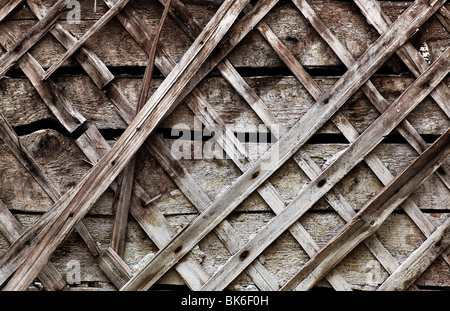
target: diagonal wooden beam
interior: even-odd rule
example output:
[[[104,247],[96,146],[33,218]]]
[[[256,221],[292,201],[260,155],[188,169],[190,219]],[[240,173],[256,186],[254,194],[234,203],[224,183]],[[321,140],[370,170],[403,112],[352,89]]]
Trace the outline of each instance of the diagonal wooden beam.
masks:
[[[136,155],[125,168],[119,177],[120,185],[116,194],[117,198],[116,203],[116,216],[114,221],[111,239],[111,246],[119,255],[123,255],[125,244],[125,236],[127,224],[129,208],[132,192],[132,187],[135,173]],[[148,99],[148,95],[151,83],[157,46],[162,29],[170,7],[171,0],[168,0],[165,6],[150,53],[145,71],[141,88],[139,95],[136,112],[140,111]],[[115,9],[114,5],[110,10]]]
[[[239,151],[246,149],[236,138],[233,134],[228,132],[224,121],[207,101],[198,89],[194,89],[185,101],[188,106],[208,129],[216,132],[215,139],[237,166],[244,172],[249,164],[248,154]],[[146,48],[152,36],[149,30],[136,14],[132,13],[130,8],[126,8],[118,17],[125,27],[140,45]],[[263,199],[276,214],[280,213],[285,207],[284,200],[269,181],[257,190]],[[297,223],[290,228],[290,232],[311,257],[319,248],[312,238],[300,224]],[[186,26],[187,22],[178,22],[186,33],[193,37],[197,36],[197,31],[201,29],[184,6],[175,6],[176,16],[183,16],[188,21],[189,27]],[[237,83],[246,84],[227,59],[217,66],[220,73],[228,80]],[[164,50],[162,43],[159,48],[161,60],[158,67],[163,74],[168,74],[176,63]],[[336,290],[351,290],[350,286],[336,270],[326,278]],[[272,290],[279,286],[273,286],[274,282],[261,282],[259,276],[254,274],[253,269],[247,271],[258,287],[263,290],[265,289]],[[166,158],[167,163],[175,165],[167,165],[166,171],[185,179],[189,173],[184,170],[183,174],[179,174],[170,167],[182,167],[181,162]],[[274,124],[278,122],[262,104],[250,105],[261,114],[263,110],[267,120],[271,119],[269,123]],[[241,242],[232,245],[228,245],[234,238],[219,233],[219,237],[232,253],[237,250]],[[179,186],[183,193],[188,194],[192,192],[196,193],[201,191],[184,187],[182,182]],[[118,111],[130,111],[133,109],[124,107],[126,100],[116,104]],[[266,274],[261,267],[256,267],[261,276]],[[254,100],[258,95],[254,94],[251,96]],[[147,40],[143,40],[143,36],[147,36]],[[166,157],[171,155],[166,151]],[[226,220],[219,227],[226,224]],[[269,280],[268,275],[263,278]],[[228,229],[224,232],[233,232]],[[254,262],[255,267],[259,262]],[[248,86],[243,85],[246,90]]]
[[[334,266],[341,260],[355,247],[366,238],[376,232],[381,225],[397,206],[430,176],[450,154],[450,128],[443,135],[406,168],[376,196],[348,223],[341,230],[327,245],[322,248],[320,252],[303,266],[300,270],[283,288],[283,290],[304,289],[309,289],[320,279],[327,270]],[[443,233],[441,230],[437,232]]]
[[[450,217],[445,222],[436,229],[435,232],[426,239],[419,248],[414,251],[400,266],[395,272],[391,274],[389,278],[376,290],[383,291],[404,290],[411,286],[414,282],[430,265],[450,244]]]
[[[130,0],[119,0],[116,4],[101,17],[81,38],[65,52],[63,56],[55,63],[43,74],[42,79],[46,80],[68,59],[80,48],[94,35],[105,25],[126,6]]]
[[[157,253],[151,262],[140,270],[122,289],[126,290],[147,289],[179,259],[185,254],[219,223],[245,198],[257,188],[277,169],[327,121],[340,107],[381,65],[400,46],[407,40],[412,33],[444,3],[433,2],[431,5],[422,1],[417,1],[401,15],[388,31],[384,33],[329,91],[322,99],[318,102],[267,152],[263,155],[221,195],[203,212],[179,233],[173,239],[171,243]],[[216,55],[225,56],[221,50],[213,56],[214,60],[206,65],[207,68],[222,59]],[[208,70],[200,72],[202,76]],[[197,77],[190,81],[197,81]],[[236,35],[240,37],[241,33]],[[249,255],[245,253],[244,257]]]
[[[182,90],[232,25],[247,2],[242,0],[230,0],[224,2],[201,34],[185,54],[180,62],[153,95],[132,123],[112,148],[90,171],[77,186],[67,193],[45,214],[14,243],[5,254],[0,257],[0,283],[3,284],[9,276],[14,273],[4,289],[17,290],[26,288],[32,279],[37,275],[56,248],[74,228],[109,185],[117,176],[153,130],[164,117],[173,107],[174,102]]]
[[[74,57],[88,74],[94,83],[101,89],[104,87],[114,79],[114,77],[107,67],[95,53],[85,47],[81,47],[74,55]],[[68,31],[62,27],[60,23],[57,22],[50,30],[50,32],[56,40],[62,44],[67,50],[77,43],[77,39]],[[41,20],[46,16],[48,12],[44,3],[40,0],[27,0],[28,6],[33,14],[35,14],[37,18]],[[42,73],[39,78],[42,76]]]
[[[206,194],[200,186],[198,185],[190,174],[163,141],[157,135],[153,134],[143,146],[150,152],[179,188],[182,192],[199,212],[203,211],[211,202],[210,198]],[[265,268],[259,261],[255,261],[246,271],[258,287],[262,290],[277,290],[279,287]],[[243,244],[238,234],[230,224],[225,220],[215,228],[215,232],[228,250],[232,253],[236,252]],[[118,111],[130,111],[130,115],[119,113],[126,122],[131,123],[134,109],[128,101],[124,100],[117,100],[117,97],[114,102],[116,106],[120,107]],[[171,234],[164,242],[159,244],[160,248],[164,247],[170,240],[175,230],[170,230]],[[202,279],[202,285],[207,281]],[[194,288],[198,290],[202,286]],[[183,258],[184,260],[189,254]],[[179,267],[176,264],[175,268]]]
[[[450,31],[450,12],[445,6],[441,8],[436,14],[437,17],[441,23],[449,33]]]
[[[15,10],[13,9],[15,9],[25,1],[23,0],[10,0],[9,2],[5,4],[1,9],[0,7],[0,22],[2,22],[6,17],[7,16]]]
[[[74,131],[86,121],[84,117],[73,107],[72,103],[68,98],[64,96],[54,83],[50,80],[45,83],[41,81],[40,78],[44,70],[35,58],[28,52],[18,61],[18,65],[29,79],[44,102],[62,125],[70,132]],[[10,49],[16,41],[14,37],[4,25],[0,23],[0,36],[6,49]]]
[[[149,197],[138,183],[134,182],[134,193],[138,199],[147,206],[145,212],[135,198],[131,200],[131,212],[141,226],[158,247],[162,247],[168,241],[175,231],[168,227],[169,225],[157,208],[148,207],[153,199]],[[107,85],[105,89],[107,95],[111,98],[114,103],[119,103],[116,106],[123,115],[130,116],[127,122],[130,122],[135,115],[134,107],[129,104],[127,100],[113,82],[109,83],[113,78],[112,75],[104,64],[94,53],[87,49],[83,48],[74,56],[79,56],[77,59],[97,86],[101,89],[103,85]],[[106,142],[98,131],[91,126],[77,141],[92,163],[96,163],[110,148]],[[194,259],[188,256],[175,267],[182,277],[193,290],[198,289],[210,277]],[[99,259],[99,264],[101,268],[111,279],[116,286],[122,286],[124,273],[119,275],[114,273],[115,269],[122,270],[123,263],[117,261],[118,256],[113,256],[103,253]],[[63,27],[56,23],[55,29],[51,30],[53,35],[66,47],[77,42]],[[29,6],[39,19],[46,13],[42,3],[40,0],[29,1]],[[113,191],[117,191],[117,185],[113,182],[111,185]],[[133,15],[128,14],[125,18],[133,21]],[[123,12],[129,12],[132,8],[126,7]],[[125,15],[121,11],[118,16]],[[81,232],[79,226],[76,231]],[[123,24],[128,26],[129,22]],[[110,7],[114,6],[111,2]]]
[[[355,2],[369,21],[372,23],[379,33],[381,33],[387,29],[392,23],[388,17],[382,12],[381,8],[376,0],[355,0]],[[409,41],[397,51],[397,54],[403,61],[415,76],[418,77],[421,73],[425,71],[428,66],[427,62],[414,47]],[[415,149],[419,153],[423,152],[427,146],[425,142],[406,120],[399,126],[398,130],[408,141]],[[441,83],[430,95],[449,118],[450,118],[450,91],[448,87],[445,83]],[[450,189],[450,169],[444,164],[440,169],[435,172],[448,189]],[[379,108],[375,103],[376,108],[381,112],[382,107]]]
[[[144,190],[138,191],[135,190],[142,187],[134,180],[134,197],[131,198],[130,207],[130,212],[157,247],[160,248],[166,244],[176,232],[158,208],[150,203],[150,198],[146,198],[147,195]],[[95,126],[92,126],[76,141],[80,148],[92,163],[97,163],[111,148]],[[175,269],[186,283],[192,290],[198,290],[210,276],[197,261],[193,255],[188,254],[183,260],[179,262]],[[102,255],[98,263],[102,263],[101,267],[108,268],[112,266],[124,266],[120,262],[116,260],[119,256],[113,248],[109,248],[108,253]],[[125,278],[126,274],[122,273],[118,274],[108,270],[105,272],[119,289],[132,277]],[[113,182],[110,186],[113,191],[117,191],[118,187],[117,183]],[[140,204],[146,204],[145,208]],[[114,251],[114,255],[110,254]]]
[[[0,199],[0,231],[4,236],[11,244],[16,241],[25,230],[11,213]],[[44,268],[38,276],[39,279],[42,283],[47,291],[51,291],[68,290],[66,283],[62,277],[52,263],[48,262]]]
[[[379,33],[386,31],[392,23],[390,19],[384,13],[376,0],[355,0],[356,5],[357,4],[361,11]],[[403,61],[415,76],[418,77],[421,73],[425,71],[428,66],[426,61],[410,42],[408,42],[396,52],[397,54]],[[450,118],[450,91],[448,87],[445,83],[441,83],[430,95],[442,109],[446,115]],[[448,12],[443,6],[440,10],[444,9],[447,13]],[[449,180],[447,184],[450,184]]]
[[[48,12],[46,16],[38,22],[15,43],[0,59],[0,79],[3,78],[7,71],[33,46],[45,35],[56,20],[60,15],[65,8],[65,7],[70,0],[59,0]]]
[[[293,0],[296,5],[302,13],[348,68],[355,62],[352,56],[309,5],[305,0]],[[295,75],[304,81],[303,83],[308,90],[315,98],[323,93],[318,85],[307,73],[298,62],[295,58],[275,36],[267,25],[263,27],[263,36],[269,41],[275,41],[271,44]],[[401,206],[424,234],[428,236],[433,232],[434,227],[428,219],[423,214],[415,202],[408,198]],[[405,118],[396,129],[400,132],[419,154],[427,148],[427,144]],[[375,154],[369,154],[364,160],[383,184],[385,185],[391,181],[394,177]],[[369,79],[362,87],[362,90],[373,104],[381,113],[385,111],[390,104],[382,96]],[[342,113],[337,112],[331,120],[351,143],[360,135]],[[437,170],[437,173],[445,185],[448,178]],[[444,258],[450,265],[450,258],[444,256]],[[445,173],[447,169],[444,163],[442,167]]]
[[[317,177],[300,192],[281,214],[272,219],[265,227],[236,254],[232,256],[222,268],[204,285],[203,290],[215,290],[223,288],[228,282],[236,277],[243,268],[257,256],[293,223],[300,217],[316,202],[325,194],[343,177],[382,141],[384,135],[388,134],[406,115],[426,97],[429,93],[446,75],[450,71],[449,48],[441,56],[438,61],[408,88],[372,125]]]

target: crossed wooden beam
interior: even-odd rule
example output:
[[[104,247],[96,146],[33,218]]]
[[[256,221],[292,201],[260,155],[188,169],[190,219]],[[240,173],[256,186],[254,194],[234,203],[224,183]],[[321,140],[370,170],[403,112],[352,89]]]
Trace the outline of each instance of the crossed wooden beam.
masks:
[[[25,257],[15,254],[13,248],[20,250],[20,244],[28,246],[22,253],[28,257],[14,274],[18,264],[1,274],[5,278],[13,274],[5,289],[25,289],[47,261],[45,260],[81,219],[93,203],[117,176],[145,139],[172,106],[184,98],[207,73],[217,65],[224,75],[246,100],[254,104],[255,110],[264,122],[272,118],[258,98],[239,79],[228,61],[218,64],[254,25],[264,33],[278,50],[286,52],[285,48],[275,44],[276,40],[264,24],[259,22],[277,1],[260,1],[226,36],[218,53],[208,58],[209,54],[229,29],[215,30],[227,26],[226,17],[235,17],[247,4],[240,1],[231,1],[224,4],[180,62],[144,108],[147,114],[141,113],[133,120],[124,135],[96,165],[77,187],[57,201],[53,210],[44,215],[36,226],[27,230],[0,260],[8,268],[8,259]],[[122,289],[144,289],[149,287],[218,224],[250,193],[259,187],[268,176],[273,172],[301,146],[309,136],[332,116],[353,92],[359,88],[387,58],[405,43],[414,30],[439,9],[445,1],[435,1],[428,7],[419,0],[391,26],[380,31],[386,31],[364,56],[353,65],[354,59],[344,63],[351,68],[338,82],[332,92],[324,93],[302,72],[302,68],[286,53],[300,81],[305,82],[318,101],[308,113],[307,117],[316,116],[321,121],[314,125],[305,116],[279,140],[283,156],[275,163],[269,163],[270,169],[261,171],[259,166],[272,156],[269,152],[255,163],[241,167],[245,172],[225,194],[238,197],[222,196],[211,202],[205,198],[202,204],[206,204],[198,218],[178,234],[170,243],[162,245],[159,253],[125,285]],[[446,95],[445,90],[440,92],[433,91],[448,72],[447,51],[429,68],[419,78],[393,105],[397,109],[414,95],[413,105],[403,110],[401,115],[393,114],[394,108],[390,107],[383,113],[378,124],[394,119],[389,127],[378,126],[370,132],[354,137],[348,150],[337,159],[308,186],[297,198],[310,197],[315,201],[326,193],[342,174],[363,159],[379,142],[382,137],[381,133],[389,133],[429,92],[438,93],[437,97]],[[202,289],[219,289],[247,267],[269,243],[296,221],[300,215],[292,213],[295,208],[294,202],[284,209],[284,203],[276,218],[253,239],[244,245],[238,243],[231,259],[219,272],[202,284]],[[437,146],[439,157],[434,157],[424,177],[435,171],[448,153],[445,143],[448,135],[447,131],[433,146]],[[128,113],[132,110],[116,87],[105,84],[106,89],[121,113],[131,121]],[[44,227],[47,234],[54,232],[57,239],[47,247],[44,234],[32,236]],[[194,182],[179,177],[178,185],[185,183],[184,189],[187,193]],[[173,158],[167,151],[163,155],[170,166],[174,165]],[[202,102],[195,99],[190,108],[200,110]],[[87,197],[81,195],[86,189],[98,191]],[[217,116],[203,116],[204,122],[210,121],[217,120]],[[424,165],[426,156],[423,152],[416,161]],[[214,217],[214,222],[205,226],[206,217]],[[274,201],[277,195],[272,193],[264,199]],[[319,193],[310,194],[314,187],[321,188]],[[306,154],[299,162],[309,164]],[[297,0],[296,4],[301,10],[306,6]],[[333,121],[345,123],[341,117],[334,117]],[[389,184],[382,193],[388,193],[393,186]],[[351,163],[341,169],[336,163]],[[109,178],[102,181],[96,173]],[[313,280],[317,281],[326,274],[322,273]],[[135,27],[143,26],[134,18]],[[379,51],[379,46],[387,46],[387,50]],[[442,107],[445,112],[445,104],[449,102],[444,98]],[[426,224],[421,227],[428,228],[428,236],[432,231]],[[42,259],[36,264],[32,258]],[[426,70],[424,65],[417,75]],[[273,223],[283,225],[276,229]],[[268,233],[278,232],[269,238]],[[174,8],[181,7],[175,1]],[[344,52],[340,52],[339,57],[344,57]],[[368,142],[364,141],[367,136],[371,138]],[[147,145],[158,146],[158,142]],[[445,181],[445,170],[441,176]],[[314,27],[321,27],[316,21]],[[211,38],[214,33],[220,37]],[[302,207],[303,213],[309,207]],[[192,73],[199,68],[197,75]],[[126,147],[134,148],[127,152]],[[162,145],[158,150],[165,150]],[[272,202],[271,207],[278,205]],[[403,34],[398,37],[396,32]],[[114,253],[109,258],[115,258]],[[183,90],[182,85],[188,86]],[[409,186],[408,191],[414,190]]]

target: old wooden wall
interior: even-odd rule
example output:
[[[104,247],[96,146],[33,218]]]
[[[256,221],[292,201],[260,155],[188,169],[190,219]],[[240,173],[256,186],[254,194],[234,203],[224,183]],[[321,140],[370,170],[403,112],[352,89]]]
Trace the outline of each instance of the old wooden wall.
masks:
[[[91,168],[92,162],[80,148],[87,129],[97,128],[112,147],[128,125],[116,110],[109,92],[101,88],[81,67],[73,56],[50,79],[87,121],[70,133],[45,103],[19,63],[10,69],[0,83],[0,112],[59,193],[63,194],[76,185]],[[69,289],[118,289],[135,272],[169,240],[153,236],[141,223],[149,209],[158,210],[174,235],[200,213],[176,183],[176,171],[165,168],[160,159],[143,147],[137,154],[136,180],[152,201],[147,207],[132,209],[127,223],[124,250],[121,256],[126,266],[122,275],[113,277],[104,271],[116,212],[114,192],[109,188],[82,220],[96,244],[90,249],[75,229],[49,259],[65,281],[70,277],[73,260],[80,264],[81,279],[79,284],[71,284]],[[306,112],[317,101],[281,59],[259,29],[254,28],[226,58],[273,115],[276,123],[290,129]],[[291,1],[280,0],[263,20],[325,93],[347,71],[346,66]],[[131,22],[122,18],[114,18],[86,43],[86,48],[94,52],[114,76],[114,83],[134,106],[137,102],[151,43],[137,41],[120,23]],[[5,142],[0,142],[0,199],[22,227],[28,228],[56,202],[20,162]],[[329,120],[301,149],[268,179],[287,206],[310,181],[302,168],[305,152],[322,170],[349,145],[349,139]],[[353,1],[309,0],[309,4],[356,60],[378,39],[379,34]],[[246,99],[215,69],[197,86],[206,101],[235,133],[256,133],[262,121]],[[391,214],[374,235],[399,265],[427,239],[424,232],[400,206]],[[287,230],[257,257],[279,287],[285,285],[311,256]],[[369,244],[360,243],[333,270],[342,276],[351,289],[375,290],[391,275],[369,249]],[[231,159],[192,159],[179,160],[209,199],[213,200],[233,183],[242,173]],[[333,189],[356,213],[385,186],[366,159],[351,170]],[[334,209],[332,196],[319,199],[300,219],[300,223],[316,244],[316,251],[337,234],[347,221]],[[435,173],[408,197],[419,207],[425,221],[436,227],[444,223],[450,215],[450,191]],[[276,215],[258,193],[254,191],[226,218],[243,241],[249,241]],[[371,81],[385,99],[392,104],[417,78],[395,53],[376,72]],[[450,127],[450,119],[431,96],[427,96],[406,118],[429,146]],[[393,178],[417,157],[419,152],[395,129],[373,151]],[[431,65],[449,46],[450,33],[435,14],[408,40]],[[229,259],[230,253],[215,231],[210,233],[192,250],[191,255],[208,275],[213,275]],[[360,135],[381,115],[362,91],[358,90],[339,110]],[[1,57],[8,49],[10,37],[19,38],[38,21],[26,2],[8,15],[0,25]],[[168,59],[177,64],[193,41],[169,15],[163,27],[160,40]],[[172,131],[186,125],[196,130],[192,104],[183,102],[160,124],[156,133],[168,147],[181,142]],[[98,1],[95,12],[93,1],[80,0],[81,20],[76,23],[67,22],[67,9],[56,22],[78,38],[107,12],[106,1]],[[450,289],[450,264],[440,256],[414,282],[414,289]],[[50,31],[29,52],[45,70],[55,62],[66,50]],[[158,1],[134,0],[127,5],[155,32],[164,8]],[[189,12],[203,28],[223,2],[214,0],[182,0]],[[383,11],[393,22],[411,5],[413,1],[379,1]],[[157,89],[171,68],[158,53],[150,92]],[[254,290],[259,288],[248,274],[242,273],[226,288],[236,290]],[[154,287],[187,284],[175,269],[170,269]],[[2,234],[0,238],[0,254],[4,254],[13,242]],[[50,8],[56,1],[49,0],[25,1]],[[329,279],[323,278],[315,286],[330,288]],[[244,146],[253,150],[257,143],[243,140]],[[43,282],[36,279],[29,288],[41,288]],[[194,145],[193,140],[182,140],[185,145]],[[11,1],[0,0],[0,8]],[[447,76],[442,82],[448,86],[450,81]]]

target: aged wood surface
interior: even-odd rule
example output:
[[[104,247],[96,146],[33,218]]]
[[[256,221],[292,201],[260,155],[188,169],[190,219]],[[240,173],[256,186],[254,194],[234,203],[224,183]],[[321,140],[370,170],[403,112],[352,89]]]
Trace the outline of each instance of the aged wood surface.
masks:
[[[297,9],[294,4],[288,1],[283,1],[270,12],[265,21],[288,47],[304,66],[339,66],[343,64]],[[327,24],[352,53],[355,58],[360,57],[370,43],[374,42],[378,36],[377,32],[367,24],[365,17],[360,12],[353,2],[342,2],[312,1],[309,2]],[[107,27],[101,30],[87,45],[109,66],[144,66],[148,58],[146,54],[116,20],[111,20]],[[281,68],[283,64],[271,47],[255,29],[230,55],[229,60],[237,67],[266,68]],[[424,25],[413,40],[414,46],[418,49],[426,44],[430,53],[430,60],[434,60],[448,43],[449,35],[436,19],[432,19]],[[169,19],[162,34],[162,42],[168,47],[170,54],[178,62],[190,45],[190,41],[176,23]],[[81,0],[82,18],[81,25],[70,25],[64,20],[67,16],[62,16],[61,23],[79,37],[95,22],[91,19],[97,19],[107,11],[107,6],[99,1],[97,15],[93,14],[91,4],[86,0]],[[45,69],[57,60],[64,51],[49,37],[45,37],[33,51]],[[138,14],[153,27],[158,24],[163,8],[156,3],[139,0],[132,3]],[[186,1],[186,5],[203,27],[216,10],[217,2],[205,7],[197,3],[192,4]],[[24,20],[19,23],[16,19],[36,18],[24,9],[6,23],[17,36],[23,28],[31,27],[35,22]],[[394,19],[413,2],[408,1],[398,2],[382,1],[380,5],[383,10],[391,19]],[[395,72],[404,70],[398,59],[393,58],[386,65]],[[248,48],[252,50],[253,57],[247,57]],[[171,34],[177,37],[176,44],[171,39]],[[73,66],[75,62],[68,62],[67,65]],[[308,49],[312,45],[315,49]]]
[[[0,59],[4,64],[0,84],[0,226],[0,287],[7,290],[115,290],[146,289],[158,284],[185,285],[192,290],[306,290],[318,285],[341,290],[416,290],[450,288],[448,233],[449,187],[448,133],[450,126],[448,59],[450,39],[448,5],[445,0],[387,1],[259,0],[251,6],[244,1],[180,1],[110,0],[98,1],[80,0],[81,20],[71,21],[67,12],[52,9],[57,0],[0,0]],[[70,284],[72,263],[82,264],[81,284]],[[271,133],[272,141],[265,143],[264,132]],[[154,94],[139,115],[147,97]]]
[[[17,60],[21,57],[39,41],[48,31],[53,24],[57,19],[64,9],[67,4],[70,0],[60,0],[47,12],[46,16],[32,27],[28,32],[24,33],[16,43],[5,53],[1,56],[0,61],[0,78],[4,77],[7,71],[14,65]]]
[[[337,263],[340,259],[365,238],[375,231],[384,221],[389,214],[417,187],[430,175],[434,172],[450,153],[449,141],[450,133],[450,129],[437,141],[400,174],[363,208],[324,248],[304,266],[300,270],[285,286],[284,289],[303,288],[311,287],[318,279],[317,274],[323,274],[331,267]],[[443,230],[438,229],[440,233]],[[442,225],[446,228],[446,224]]]
[[[22,260],[15,262],[16,268],[18,263],[22,265],[15,274],[14,269],[2,269],[1,278],[2,284],[10,274],[14,274],[4,289],[25,288],[40,270],[42,264],[53,252],[75,225],[80,220],[126,164],[129,159],[125,154],[133,155],[148,135],[164,116],[181,90],[179,85],[186,84],[196,71],[196,67],[202,64],[199,54],[206,58],[228,29],[221,24],[231,24],[246,3],[232,1],[225,3],[203,31],[203,35],[199,36],[190,49],[190,53],[186,53],[183,59],[164,82],[165,87],[160,86],[159,91],[155,93],[127,130],[128,134],[124,133],[108,154],[98,162],[80,184],[56,203],[55,207],[37,221],[41,224],[32,227],[43,233],[51,227],[52,221],[61,238],[53,238],[52,244],[56,246],[52,249],[48,248],[48,241],[39,233],[40,239],[33,238],[37,243],[29,243],[30,256],[24,261],[24,249],[19,253]],[[3,256],[0,265],[10,265],[13,261],[7,256]],[[28,230],[14,245],[18,245],[26,240],[26,236],[33,230]],[[146,118],[151,110],[155,115],[160,109],[159,118]],[[76,203],[81,209],[66,207],[68,203]],[[96,182],[92,183],[89,179],[101,181],[105,186],[100,188]],[[119,158],[116,150],[122,148],[123,158]],[[14,244],[7,253],[17,256],[13,250]],[[43,260],[39,261],[32,257],[44,255]],[[105,173],[113,174],[109,177],[99,172],[106,169]],[[166,98],[164,105],[154,105],[160,103],[162,98]],[[74,199],[77,195],[82,194],[83,200]],[[82,185],[92,188],[92,191],[84,189]],[[136,137],[130,140],[126,138],[128,135]],[[170,96],[170,88],[175,96]],[[66,230],[57,227],[64,225]],[[196,56],[195,62],[190,58]],[[140,123],[147,121],[149,125]],[[136,127],[143,130],[136,131]],[[31,232],[31,237],[35,236]],[[88,197],[84,196],[89,193]]]
[[[373,45],[369,49],[333,87],[331,91],[299,120],[294,127],[277,142],[278,148],[273,147],[253,164],[249,169],[234,182],[233,186],[223,193],[201,214],[183,230],[182,234],[178,234],[171,243],[158,253],[147,266],[134,276],[123,288],[127,290],[146,289],[157,280],[175,262],[191,248],[247,196],[256,188],[295,151],[326,121],[353,92],[369,77],[389,56],[395,49],[407,40],[407,33],[412,30],[411,26],[422,23],[442,5],[435,3],[431,10],[414,7],[406,11],[380,39]],[[213,57],[199,72],[200,76],[205,75],[210,67],[218,62],[227,50],[221,47],[220,52]],[[279,152],[276,160],[272,159],[272,153]],[[405,36],[401,36],[397,33],[401,30],[405,31]],[[378,45],[384,45],[385,49],[381,51]],[[205,219],[214,219],[214,221],[206,223]],[[391,38],[395,31],[397,37]],[[367,60],[373,59],[374,63]],[[266,169],[261,169],[263,164]],[[195,81],[198,77],[190,81]],[[322,124],[319,120],[324,120]],[[238,23],[235,27],[239,27]]]
[[[238,275],[241,269],[256,256],[309,208],[355,165],[360,161],[382,140],[383,134],[391,131],[408,113],[413,106],[418,104],[440,81],[439,77],[435,76],[437,70],[442,72],[441,79],[450,71],[445,54],[440,63],[436,63],[425,73],[429,75],[423,75],[404,92],[400,98],[394,103],[372,124],[370,128],[361,135],[348,148],[305,188],[298,194],[294,201],[289,204],[284,211],[273,220],[254,238],[228,261],[226,265],[208,281],[203,288],[208,290],[223,288],[224,284],[230,275]],[[424,83],[430,86],[426,88],[413,87],[415,83],[421,87]],[[450,53],[449,48],[446,54]]]

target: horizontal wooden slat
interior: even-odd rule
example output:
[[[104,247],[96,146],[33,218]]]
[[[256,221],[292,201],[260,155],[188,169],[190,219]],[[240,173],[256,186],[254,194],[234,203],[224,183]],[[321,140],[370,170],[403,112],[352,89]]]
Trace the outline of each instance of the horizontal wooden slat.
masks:
[[[287,1],[281,3],[274,8],[265,20],[268,24],[305,67],[328,69],[322,66],[343,66],[338,58],[291,2]],[[326,23],[353,54],[355,58],[360,57],[370,43],[374,42],[378,36],[377,32],[369,25],[354,3],[343,1],[310,1],[311,6],[315,9]],[[148,56],[127,33],[118,21],[112,20],[86,45],[102,59],[108,67],[145,66]],[[255,29],[230,55],[230,60],[235,67],[256,68],[284,68],[283,63]],[[448,45],[449,35],[438,21],[434,19],[426,23],[416,37],[415,46],[418,50],[426,41],[433,59]],[[173,58],[178,62],[190,45],[190,41],[176,23],[169,18],[163,31],[161,40]],[[95,16],[92,11],[93,5],[88,1],[81,1],[81,25],[70,25],[65,21],[66,15],[62,16],[61,24],[79,38],[106,10],[106,5],[102,4]],[[66,51],[47,35],[33,51],[34,55],[45,69],[55,62]],[[141,0],[133,1],[132,5],[151,28],[156,27],[162,12],[162,7],[157,1],[151,2]],[[214,13],[218,3],[213,3],[207,7],[197,4],[182,1],[203,26]],[[412,1],[381,1],[381,8],[394,21]],[[28,12],[24,12],[23,21],[8,21],[7,25],[18,38],[23,28],[31,27],[35,22],[26,19],[36,18]],[[393,72],[406,71],[396,57],[383,65]],[[76,62],[70,61],[65,66],[78,66]],[[247,52],[247,47],[253,51],[250,58]],[[114,46],[114,54],[110,48],[105,49],[104,46]],[[50,7],[51,1],[44,2]],[[176,43],[171,39],[177,37]]]
[[[204,59],[209,55],[236,18],[246,2],[233,1],[224,3],[196,41],[185,55],[183,59],[166,79],[160,89],[152,97],[137,116],[135,120],[107,155],[98,162],[80,184],[61,199],[52,210],[40,219],[40,224],[32,227],[44,233],[42,230],[48,225],[47,230],[53,226],[61,236],[57,238],[53,237],[51,242],[45,240],[44,235],[39,234],[43,239],[36,240],[37,244],[26,249],[35,255],[49,257],[66,236],[81,219],[119,173],[151,132],[171,107],[176,96],[196,71],[196,68],[202,64]],[[30,256],[26,258],[30,262],[15,262],[3,255],[0,260],[8,266],[13,262],[17,269],[18,264],[24,263],[9,281],[5,288],[25,288],[40,270],[42,261],[37,261]],[[5,276],[12,273],[16,270],[8,268],[2,271],[0,279],[6,280]],[[16,245],[21,244],[32,230],[27,230]],[[14,244],[7,253],[14,256],[18,254],[13,251]],[[71,203],[81,207],[80,209],[67,207]],[[93,188],[89,191],[83,190],[83,186]],[[153,112],[153,118],[148,118],[149,112]],[[60,217],[67,220],[58,223]],[[35,235],[31,233],[30,237],[34,239]],[[130,134],[134,139],[127,139]],[[92,183],[89,179],[99,181]],[[61,224],[67,229],[62,230]],[[80,196],[80,201],[74,197]],[[102,188],[98,182],[104,184]],[[162,100],[163,104],[157,106]],[[53,243],[54,247],[48,247]],[[21,259],[25,259],[22,253]],[[119,153],[117,149],[123,150]],[[104,171],[105,175],[99,172]],[[122,158],[118,157],[122,153]],[[88,197],[84,196],[89,193]],[[172,92],[174,96],[170,96]]]

